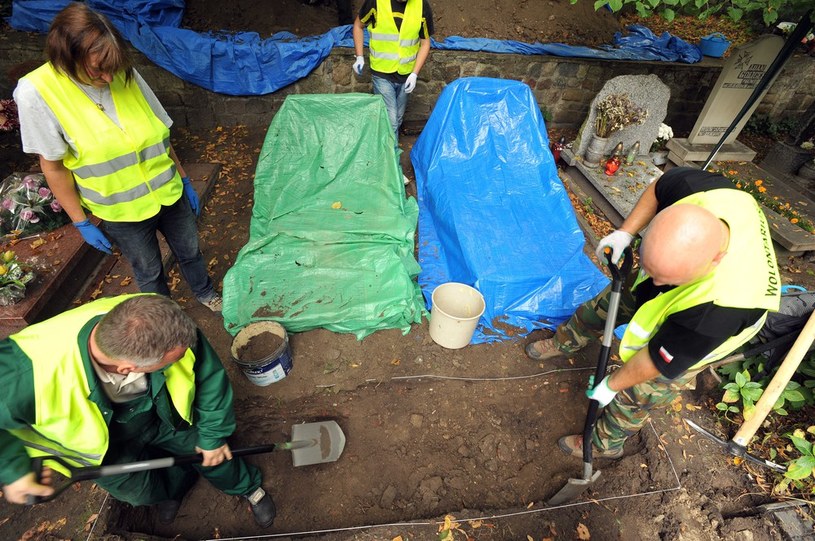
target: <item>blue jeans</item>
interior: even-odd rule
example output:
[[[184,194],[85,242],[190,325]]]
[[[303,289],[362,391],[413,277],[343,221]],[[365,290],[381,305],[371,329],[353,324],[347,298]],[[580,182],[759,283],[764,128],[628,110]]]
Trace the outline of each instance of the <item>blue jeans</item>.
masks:
[[[156,233],[161,231],[178,263],[182,274],[190,286],[193,293],[200,302],[210,301],[216,294],[211,280],[208,274],[199,245],[195,217],[186,198],[182,195],[177,202],[170,206],[164,206],[155,216],[140,222],[102,222],[102,229],[119,248],[132,267],[136,282],[141,292],[158,293],[169,297],[170,293],[162,263],[158,240]]]
[[[394,83],[386,79],[374,75],[372,76],[373,90],[374,95],[381,95],[385,104],[390,123],[394,131],[395,139],[398,144],[398,132],[402,122],[406,108],[408,95],[404,90],[404,83]]]

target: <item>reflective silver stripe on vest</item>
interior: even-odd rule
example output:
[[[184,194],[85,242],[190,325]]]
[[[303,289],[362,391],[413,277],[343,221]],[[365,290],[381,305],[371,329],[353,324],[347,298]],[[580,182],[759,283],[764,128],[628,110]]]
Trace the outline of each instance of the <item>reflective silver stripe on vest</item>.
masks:
[[[176,174],[176,168],[174,164],[166,170],[153,178],[146,184],[143,183],[128,190],[107,196],[105,196],[89,188],[77,184],[77,188],[81,196],[85,199],[96,204],[110,206],[115,204],[127,202],[135,200],[147,194],[152,190],[157,190],[172,180]]]
[[[399,45],[405,47],[414,46],[418,44],[420,39],[416,38],[415,39],[405,40],[400,40]]]
[[[399,56],[398,53],[385,53],[377,51],[371,50],[370,55],[376,58],[388,60],[399,60]]]
[[[636,346],[632,346],[628,345],[630,346],[624,346],[621,348],[627,351],[639,351],[645,347],[645,345]]]
[[[81,464],[91,466],[95,464],[91,460],[99,461],[103,458],[103,454],[81,453],[74,450],[69,450],[60,444],[45,436],[29,424],[27,428],[42,439],[52,443],[56,447],[48,447],[44,445],[25,440],[21,440],[24,446],[49,454],[62,457],[69,458],[74,461]]]
[[[628,325],[626,329],[627,332],[631,332],[635,336],[641,339],[647,339],[650,337],[651,333],[645,329],[640,326],[639,324],[632,320]]]
[[[150,146],[142,150],[138,153],[135,152],[114,158],[105,162],[83,166],[73,170],[73,173],[80,178],[101,177],[113,174],[123,169],[167,153],[168,152],[169,138]]]
[[[414,62],[417,57],[417,55],[416,54],[412,55],[412,56],[400,59],[400,64],[409,64]]]
[[[399,37],[398,34],[391,34],[375,32],[371,32],[370,37],[371,40],[386,41],[399,41]]]

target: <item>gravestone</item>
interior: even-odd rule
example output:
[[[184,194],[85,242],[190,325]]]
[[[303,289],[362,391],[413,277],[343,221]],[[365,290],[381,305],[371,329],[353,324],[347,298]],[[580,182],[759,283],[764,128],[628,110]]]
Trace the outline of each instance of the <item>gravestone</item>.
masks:
[[[648,115],[644,123],[640,125],[630,126],[612,134],[609,138],[606,154],[610,152],[618,143],[622,141],[625,154],[636,141],[640,141],[640,155],[648,154],[651,145],[657,138],[659,127],[666,115],[668,102],[670,97],[670,90],[660,79],[656,74],[648,75],[626,75],[615,77],[606,82],[604,86],[592,102],[589,113],[572,145],[572,156],[583,156],[594,132],[596,117],[596,104],[607,96],[613,94],[627,94],[635,105],[648,111]],[[569,165],[574,165],[573,160]]]
[[[669,158],[677,164],[705,160],[741,110],[784,44],[784,39],[774,35],[765,35],[752,43],[736,48],[727,61],[696,122],[687,139],[675,138],[668,142]],[[727,138],[723,147],[717,154],[717,159],[725,161],[751,161],[756,153],[736,140],[742,129],[772,83],[772,80],[760,97],[747,112]]]

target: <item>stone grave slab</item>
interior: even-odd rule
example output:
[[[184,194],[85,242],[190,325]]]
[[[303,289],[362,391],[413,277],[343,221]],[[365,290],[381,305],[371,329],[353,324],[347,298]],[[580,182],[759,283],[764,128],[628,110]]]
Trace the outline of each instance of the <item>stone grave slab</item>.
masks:
[[[15,305],[0,308],[0,338],[4,338],[30,324],[53,316],[67,309],[77,298],[84,302],[96,297],[90,295],[96,287],[102,296],[138,291],[132,281],[132,272],[128,263],[122,259],[114,256],[108,256],[86,244],[79,233],[70,223],[56,230],[15,241],[8,241],[0,243],[0,250],[13,249],[20,259],[31,263],[37,267],[37,278],[28,286],[25,298]],[[184,167],[204,205],[220,173],[220,164],[191,164]],[[165,267],[172,265],[172,254],[162,238],[160,242]],[[105,281],[107,288],[102,288],[96,284],[115,266],[119,279]]]
[[[648,75],[622,75],[608,80],[592,102],[587,116],[572,146],[575,156],[583,156],[594,132],[597,102],[612,94],[627,94],[636,105],[648,111],[648,117],[642,125],[629,126],[612,134],[609,138],[607,154],[618,142],[622,142],[626,153],[635,142],[640,141],[640,155],[647,155],[652,144],[657,138],[659,127],[665,118],[670,97],[670,90],[656,74]]]
[[[574,156],[573,149],[564,149],[563,154],[568,162],[572,161],[574,165],[623,218],[628,216],[642,193],[648,186],[662,175],[662,171],[654,165],[650,160],[642,159],[635,160],[631,166],[623,164],[617,172],[611,176],[605,175],[604,168],[594,165],[587,165],[580,156]]]
[[[710,144],[715,145],[747,102],[750,96],[784,45],[784,39],[776,35],[764,35],[751,43],[735,48],[726,62],[688,138],[690,145]],[[733,143],[771,85],[773,80],[728,136],[724,143]]]
[[[668,158],[674,163],[678,165],[689,165],[693,162],[705,162],[717,144],[690,144],[688,140],[684,138],[672,138],[667,143],[667,148],[669,152]],[[739,141],[736,141],[732,143],[724,144],[715,156],[715,161],[752,161],[756,155],[755,151]]]

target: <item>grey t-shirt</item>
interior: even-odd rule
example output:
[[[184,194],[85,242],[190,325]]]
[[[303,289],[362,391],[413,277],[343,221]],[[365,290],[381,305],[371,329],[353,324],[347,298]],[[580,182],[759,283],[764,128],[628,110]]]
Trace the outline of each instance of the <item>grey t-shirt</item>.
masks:
[[[50,161],[62,160],[69,152],[76,155],[76,148],[73,142],[64,131],[53,112],[30,81],[21,78],[13,94],[18,107],[21,137],[24,153],[37,154]],[[77,85],[89,98],[93,102],[101,103],[104,108],[103,112],[118,126],[120,125],[109,87],[99,89],[93,86],[79,83],[75,81]],[[135,68],[133,80],[138,86],[156,117],[170,129],[172,122],[153,92]]]

